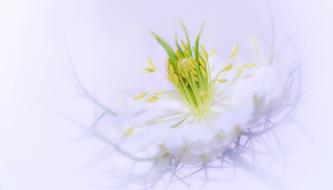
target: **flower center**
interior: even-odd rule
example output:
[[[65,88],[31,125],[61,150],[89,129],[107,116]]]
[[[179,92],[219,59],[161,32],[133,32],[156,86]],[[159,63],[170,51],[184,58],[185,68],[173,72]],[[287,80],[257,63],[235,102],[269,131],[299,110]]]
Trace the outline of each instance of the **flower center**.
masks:
[[[212,52],[208,54],[204,47],[199,46],[200,36],[202,31],[202,27],[197,35],[193,46],[191,45],[186,27],[182,23],[182,27],[185,34],[186,40],[182,40],[179,42],[176,35],[175,39],[176,51],[162,38],[156,34],[152,33],[156,40],[164,49],[168,55],[166,63],[167,77],[169,81],[173,84],[179,96],[195,116],[201,117],[205,115],[211,108],[214,90],[217,84],[231,84],[235,79],[239,78],[246,69],[252,68],[257,64],[253,63],[240,64],[237,58],[238,45],[232,48],[230,55],[224,62],[216,75],[212,77],[210,72],[209,63],[209,57]],[[144,99],[148,103],[153,103],[159,100],[166,92],[161,91],[152,93],[149,90],[132,97],[136,100]],[[145,72],[150,73],[154,73],[156,69],[155,65],[151,59],[148,59],[148,67],[144,69]],[[235,70],[234,75],[229,79],[226,78],[230,70]],[[232,60],[238,64],[227,63]]]
[[[177,49],[174,51],[168,43],[163,39],[159,36],[154,33],[152,33],[155,38],[160,45],[167,51],[168,57],[166,64],[167,73],[167,77],[176,89],[179,95],[193,112],[195,114],[199,116],[203,115],[208,111],[211,104],[212,94],[213,92],[210,78],[210,74],[208,60],[208,56],[207,52],[203,47],[199,47],[199,43],[201,31],[197,35],[195,43],[193,47],[191,46],[187,30],[183,25],[184,34],[185,32],[186,42],[182,41],[178,42],[177,37],[175,39]]]

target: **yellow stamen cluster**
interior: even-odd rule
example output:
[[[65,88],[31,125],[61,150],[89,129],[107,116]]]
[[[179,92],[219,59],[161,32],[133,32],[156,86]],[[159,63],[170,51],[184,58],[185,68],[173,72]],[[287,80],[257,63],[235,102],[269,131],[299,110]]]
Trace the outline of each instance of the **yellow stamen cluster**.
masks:
[[[217,83],[222,84],[230,82],[224,78],[231,70],[237,69],[238,71],[235,78],[240,77],[244,69],[254,68],[255,64],[254,63],[250,63],[238,66],[235,69],[233,64],[226,64],[211,81],[208,57],[216,53],[215,50],[208,53],[205,48],[199,45],[202,28],[196,37],[193,47],[192,45],[191,45],[186,27],[182,23],[183,30],[185,34],[186,40],[182,40],[179,42],[176,35],[175,41],[176,51],[162,38],[156,34],[152,33],[156,40],[165,50],[168,56],[166,63],[167,76],[168,80],[172,83],[180,97],[182,98],[185,103],[195,115],[200,117],[207,113],[210,109],[212,102],[214,88]],[[143,92],[134,97],[135,100],[145,99],[146,103],[154,103],[165,93],[155,93]],[[148,65],[144,70],[145,72],[152,73],[156,71],[155,65],[151,59],[148,60]],[[238,44],[232,48],[229,59],[237,60]]]
[[[169,59],[166,64],[167,68],[168,75],[167,76],[170,82],[174,85],[178,92],[181,96],[195,113],[200,115],[205,113],[209,106],[209,96],[211,93],[210,85],[209,72],[207,64],[208,62],[207,57],[205,57],[200,54],[198,61],[191,55],[185,55],[178,53],[177,56],[177,60],[176,64],[172,64]],[[203,49],[202,47],[202,52],[207,52]]]
[[[185,27],[183,27],[185,34],[186,38],[186,42],[182,41],[178,42],[177,38],[176,36],[175,41],[177,48],[175,52],[169,44],[160,37],[153,33],[155,38],[166,51],[169,56],[166,63],[167,77],[174,86],[179,94],[189,107],[196,115],[201,116],[207,112],[211,104],[212,93],[212,89],[208,61],[208,53],[203,47],[199,48],[199,42],[201,30],[197,37],[193,48],[190,43],[187,31]]]

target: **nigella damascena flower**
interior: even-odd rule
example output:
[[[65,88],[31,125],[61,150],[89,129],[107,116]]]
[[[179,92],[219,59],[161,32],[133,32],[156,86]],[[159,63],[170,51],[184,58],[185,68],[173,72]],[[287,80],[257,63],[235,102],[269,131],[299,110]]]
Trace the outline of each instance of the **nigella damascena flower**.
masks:
[[[264,56],[265,52],[260,50],[255,39],[250,39],[250,49],[253,57],[248,60],[243,60],[239,53],[239,45],[231,48],[229,56],[220,62],[212,59],[217,51],[212,50],[208,51],[200,43],[201,29],[194,41],[191,41],[186,27],[182,25],[186,40],[179,41],[175,36],[174,46],[155,33],[151,34],[166,53],[165,63],[165,70],[158,70],[153,60],[149,58],[147,66],[144,71],[153,78],[157,76],[152,73],[162,75],[171,85],[154,89],[143,89],[128,100],[126,106],[107,108],[90,95],[79,82],[85,94],[98,106],[104,110],[103,114],[96,121],[108,126],[93,130],[95,136],[111,145],[122,155],[135,161],[145,161],[153,163],[155,174],[168,170],[178,171],[175,167],[193,166],[197,167],[208,166],[218,160],[223,162],[227,156],[235,162],[240,161],[235,155],[247,149],[247,144],[252,137],[259,136],[267,132],[267,123],[283,120],[283,113],[291,109],[296,96],[293,95],[293,74],[296,64],[282,59],[277,55],[271,56]],[[112,116],[103,123],[99,120],[106,115]]]

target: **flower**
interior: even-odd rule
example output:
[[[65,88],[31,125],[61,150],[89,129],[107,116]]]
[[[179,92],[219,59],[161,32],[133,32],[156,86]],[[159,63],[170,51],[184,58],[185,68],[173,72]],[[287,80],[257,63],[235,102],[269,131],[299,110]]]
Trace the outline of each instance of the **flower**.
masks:
[[[143,156],[147,156],[155,160],[166,160],[175,159],[180,162],[188,164],[198,164],[208,162],[223,154],[240,135],[244,131],[263,125],[267,119],[280,112],[287,104],[289,92],[288,82],[291,66],[280,62],[270,62],[258,56],[259,52],[254,38],[252,42],[255,57],[248,62],[242,61],[238,54],[239,45],[232,48],[229,57],[222,63],[211,63],[211,59],[214,55],[214,50],[208,52],[200,43],[201,29],[196,38],[195,42],[191,44],[186,26],[182,25],[185,35],[185,41],[175,38],[176,51],[162,38],[153,32],[152,35],[163,48],[167,52],[165,78],[172,84],[170,89],[163,89],[143,91],[134,96],[128,103],[129,107],[118,109],[119,116],[118,120],[126,121],[110,139],[115,140],[130,152]],[[156,66],[152,59],[148,59],[148,66],[143,70],[148,74],[157,72]],[[121,115],[126,115],[126,119],[122,119]],[[115,125],[119,125],[118,121]]]
[[[200,43],[200,38],[203,26],[192,45],[186,27],[182,24],[185,35],[185,40],[178,41],[177,35],[175,39],[175,49],[159,35],[152,33],[153,37],[165,51],[167,55],[164,71],[159,71],[152,59],[148,59],[148,65],[144,70],[147,74],[158,73],[163,75],[165,80],[169,81],[170,86],[154,90],[145,89],[126,101],[126,105],[115,107],[111,110],[93,98],[85,88],[79,83],[85,94],[104,111],[96,123],[106,114],[113,116],[102,125],[113,126],[101,128],[94,132],[95,136],[111,145],[123,155],[136,161],[152,161],[157,168],[166,168],[173,163],[180,163],[185,165],[200,166],[219,160],[228,152],[235,151],[246,147],[248,141],[241,145],[240,138],[245,135],[249,138],[267,132],[266,125],[276,118],[278,122],[284,119],[282,113],[292,110],[294,101],[299,97],[294,95],[293,86],[293,74],[296,64],[279,58],[276,53],[275,57],[263,56],[254,38],[249,41],[253,57],[248,61],[243,61],[238,52],[241,46],[237,45],[232,48],[228,57],[222,62],[213,61],[216,50],[207,51]]]

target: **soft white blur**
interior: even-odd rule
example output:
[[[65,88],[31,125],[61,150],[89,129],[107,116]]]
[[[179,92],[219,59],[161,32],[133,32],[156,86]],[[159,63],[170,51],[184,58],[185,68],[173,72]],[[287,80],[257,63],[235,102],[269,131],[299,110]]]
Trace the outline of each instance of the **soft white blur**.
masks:
[[[178,19],[188,24],[192,37],[204,20],[206,24],[203,40],[207,47],[217,48],[220,58],[228,54],[231,47],[236,43],[246,47],[247,40],[254,35],[267,38],[268,42],[271,33],[269,13],[264,0],[234,0],[180,1],[176,0],[160,1],[73,0],[0,0],[0,190],[7,190],[68,190],[96,190],[113,184],[95,170],[90,170],[98,153],[103,149],[103,145],[93,140],[72,142],[83,132],[60,114],[62,112],[70,115],[83,123],[91,123],[97,110],[84,100],[75,97],[78,93],[71,80],[69,61],[66,51],[66,45],[72,56],[78,72],[87,88],[104,103],[111,105],[120,99],[124,92],[135,92],[148,81],[157,86],[156,82],[147,78],[140,80],[141,75],[140,71],[145,65],[146,57],[153,57],[157,63],[163,64],[164,53],[150,35],[151,30],[171,40],[175,31],[180,34]],[[301,126],[305,128],[307,136],[300,129],[292,130],[296,134],[286,134],[287,138],[282,138],[283,144],[291,147],[292,153],[288,158],[286,182],[290,189],[333,189],[333,183],[330,176],[333,171],[333,137],[332,119],[333,95],[332,83],[333,79],[332,47],[333,41],[333,2],[329,0],[270,0],[274,16],[277,35],[282,36],[286,34],[292,36],[301,58],[304,62],[303,67],[304,92],[296,119]],[[208,184],[207,189],[270,189],[247,174],[240,171],[236,179]],[[101,171],[118,161],[107,156]]]

